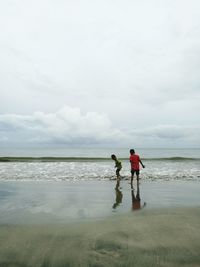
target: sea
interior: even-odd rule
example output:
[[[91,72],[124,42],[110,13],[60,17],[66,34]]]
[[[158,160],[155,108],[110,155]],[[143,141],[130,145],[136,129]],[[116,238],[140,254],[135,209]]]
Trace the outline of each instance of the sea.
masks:
[[[121,179],[130,179],[129,148],[88,148],[48,147],[42,148],[34,147],[26,148],[22,147],[20,148],[4,148],[0,150],[0,181],[68,181],[105,180],[110,180],[115,179],[115,174],[114,161],[110,158],[111,154],[115,154],[122,162]],[[200,181],[200,148],[181,148],[177,149],[173,148],[168,149],[164,148],[139,148],[135,150],[140,156],[146,168],[141,168],[140,178],[144,180],[152,180],[157,181],[161,180],[170,181],[178,180],[185,181]]]

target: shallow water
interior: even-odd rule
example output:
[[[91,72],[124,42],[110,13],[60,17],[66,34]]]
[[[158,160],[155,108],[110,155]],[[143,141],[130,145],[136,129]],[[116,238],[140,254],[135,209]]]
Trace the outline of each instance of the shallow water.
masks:
[[[134,202],[137,195],[138,189],[135,180],[134,185],[134,191],[132,191],[129,181],[124,180],[116,190],[116,181],[96,181],[66,182],[0,182],[0,224],[8,223],[9,224],[18,223],[16,224],[66,223],[80,221],[86,221],[100,219],[114,216],[121,214],[131,213],[143,209],[147,211],[156,208],[193,207],[199,207],[200,199],[199,193],[200,191],[200,183],[196,182],[172,182],[168,181],[162,182],[149,182],[141,181],[139,187],[140,202]]]

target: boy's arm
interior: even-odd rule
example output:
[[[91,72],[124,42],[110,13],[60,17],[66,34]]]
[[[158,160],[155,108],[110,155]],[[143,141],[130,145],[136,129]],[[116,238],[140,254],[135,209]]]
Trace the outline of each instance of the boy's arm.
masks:
[[[139,161],[143,168],[145,168],[145,166],[142,162],[140,158]]]

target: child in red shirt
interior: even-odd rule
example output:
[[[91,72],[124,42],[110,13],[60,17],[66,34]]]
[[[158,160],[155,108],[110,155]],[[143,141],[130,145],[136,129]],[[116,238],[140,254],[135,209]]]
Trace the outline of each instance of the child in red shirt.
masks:
[[[135,154],[135,153],[134,149],[131,149],[130,151],[130,155],[131,171],[131,183],[132,185],[134,175],[136,172],[137,182],[139,179],[139,174],[140,170],[139,166],[140,168],[139,164],[141,164],[144,169],[145,167],[142,162],[139,156],[140,155]]]

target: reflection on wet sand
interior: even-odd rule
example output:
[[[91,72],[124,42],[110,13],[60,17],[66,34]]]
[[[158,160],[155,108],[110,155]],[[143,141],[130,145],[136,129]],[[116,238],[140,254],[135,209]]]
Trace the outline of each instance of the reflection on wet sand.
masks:
[[[123,195],[121,190],[119,190],[120,185],[120,181],[121,180],[117,179],[115,190],[116,194],[116,199],[114,204],[113,205],[113,209],[116,209],[119,204],[123,202],[122,201]]]
[[[132,210],[135,211],[133,210],[138,210],[146,206],[146,202],[145,201],[143,205],[141,205],[140,190],[139,185],[139,181],[137,181],[137,185],[136,196],[135,194],[134,190],[135,192],[135,190],[133,186],[134,185],[131,185],[131,189],[132,201]]]
[[[141,203],[140,190],[139,181],[137,181],[136,188],[133,187],[133,184],[131,184],[131,188],[132,206],[132,211],[141,209],[146,206],[146,202],[145,201],[142,205]],[[114,209],[116,209],[122,202],[123,195],[121,190],[120,183],[120,179],[117,179],[115,189],[115,196],[116,194],[115,202],[112,207]]]

